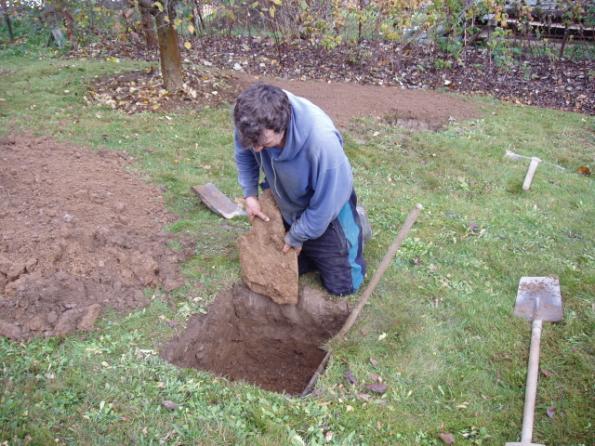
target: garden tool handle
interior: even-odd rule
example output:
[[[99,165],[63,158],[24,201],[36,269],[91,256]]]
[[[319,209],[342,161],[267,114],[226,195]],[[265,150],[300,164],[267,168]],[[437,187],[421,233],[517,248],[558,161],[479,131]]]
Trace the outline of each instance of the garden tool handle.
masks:
[[[412,227],[423,208],[419,202],[410,212],[406,219],[395,240],[389,248],[380,265],[373,276],[356,306],[350,314],[343,326],[337,334],[335,338],[343,338],[353,325],[358,316],[385,272],[402,243]]]
[[[539,365],[540,346],[540,342],[542,327],[542,320],[534,320],[532,323],[532,332],[528,366],[524,408],[521,441],[522,444],[530,444],[532,440],[537,385]]]
[[[536,157],[532,157],[529,166],[523,183],[522,188],[524,191],[528,191],[531,185],[534,176],[538,166],[541,161],[541,159]]]

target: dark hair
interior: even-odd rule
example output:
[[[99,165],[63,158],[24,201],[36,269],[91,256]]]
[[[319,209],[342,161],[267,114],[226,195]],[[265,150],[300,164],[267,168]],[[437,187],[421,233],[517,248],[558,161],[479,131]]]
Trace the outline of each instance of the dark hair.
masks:
[[[258,83],[252,85],[240,94],[237,98],[233,113],[235,126],[238,133],[239,142],[245,147],[250,147],[257,144],[262,133],[266,129],[270,129],[278,133],[287,129],[290,120],[291,112],[291,106],[287,95],[281,88],[266,84]]]

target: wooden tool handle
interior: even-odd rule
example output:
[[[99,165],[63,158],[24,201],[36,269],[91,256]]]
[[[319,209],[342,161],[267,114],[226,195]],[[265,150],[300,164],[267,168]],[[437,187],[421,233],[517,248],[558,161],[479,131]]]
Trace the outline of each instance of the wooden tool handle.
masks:
[[[542,160],[536,157],[532,157],[523,183],[522,188],[524,191],[528,191],[532,183],[533,178],[538,166],[541,161]]]
[[[335,337],[340,338],[344,337],[345,335],[353,325],[358,316],[385,272],[420,213],[423,208],[422,204],[416,204],[415,208],[410,212],[406,219],[395,240],[389,248],[381,263],[372,278],[359,301],[340,330]]]
[[[540,348],[540,342],[542,327],[542,320],[534,320],[532,323],[532,333],[529,357],[526,388],[521,439],[521,444],[530,444],[532,440],[532,436],[534,421],[534,416],[538,376]]]

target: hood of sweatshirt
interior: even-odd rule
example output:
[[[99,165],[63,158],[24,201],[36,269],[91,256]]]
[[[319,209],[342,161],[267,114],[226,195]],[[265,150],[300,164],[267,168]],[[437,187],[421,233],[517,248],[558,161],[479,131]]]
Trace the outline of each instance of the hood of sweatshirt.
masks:
[[[319,133],[324,132],[324,129],[337,133],[336,129],[330,118],[317,106],[308,100],[297,96],[285,90],[283,91],[288,95],[292,109],[290,122],[286,131],[284,148],[278,150],[274,150],[270,152],[271,157],[276,161],[288,161],[294,159],[303,149],[307,144],[311,143],[312,131],[315,124]]]

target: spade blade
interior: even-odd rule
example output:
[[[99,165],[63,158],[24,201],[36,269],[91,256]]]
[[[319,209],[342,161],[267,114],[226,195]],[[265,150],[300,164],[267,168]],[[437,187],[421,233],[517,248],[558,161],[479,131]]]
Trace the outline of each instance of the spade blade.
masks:
[[[524,318],[530,321],[534,320],[538,320],[554,322],[562,320],[563,316],[562,302],[559,279],[555,277],[523,277],[520,279],[514,311],[515,316]]]
[[[227,219],[246,215],[245,211],[232,201],[224,194],[212,183],[208,183],[204,185],[191,187],[192,189],[209,209]]]

